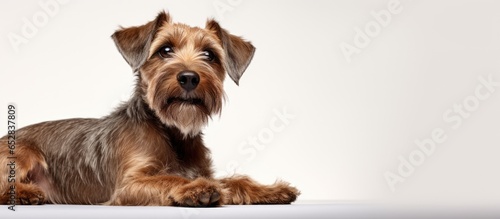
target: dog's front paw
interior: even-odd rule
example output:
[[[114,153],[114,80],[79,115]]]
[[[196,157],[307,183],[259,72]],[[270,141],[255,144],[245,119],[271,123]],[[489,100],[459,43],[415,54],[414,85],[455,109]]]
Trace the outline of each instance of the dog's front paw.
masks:
[[[295,201],[300,194],[300,191],[286,182],[278,181],[274,184],[270,185],[261,185],[250,178],[245,176],[235,176],[223,179],[220,181],[228,191],[224,204],[289,204]]]
[[[276,191],[272,197],[272,200],[270,200],[270,203],[277,204],[289,204],[295,201],[300,194],[300,191],[296,188],[292,186],[285,182],[279,182],[275,184]]]
[[[169,198],[173,201],[175,205],[189,207],[205,207],[220,206],[223,194],[221,185],[217,182],[213,181],[203,178],[199,178],[179,187],[172,190]]]
[[[29,205],[39,205],[44,203],[45,201],[45,197],[44,193],[40,190],[36,188],[27,188],[25,189],[21,189],[17,191],[17,197],[16,204]]]

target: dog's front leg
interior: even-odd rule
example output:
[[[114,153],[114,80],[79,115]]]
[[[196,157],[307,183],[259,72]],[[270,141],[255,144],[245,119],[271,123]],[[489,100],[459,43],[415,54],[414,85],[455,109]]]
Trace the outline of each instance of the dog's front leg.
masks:
[[[143,205],[166,206],[179,206],[194,207],[217,206],[222,205],[223,190],[219,182],[201,177],[194,180],[190,180],[179,176],[171,175],[157,175],[155,176],[149,176],[135,177],[124,181],[120,187],[116,190],[111,199],[111,200],[104,204],[115,205]]]
[[[226,178],[220,180],[224,189],[227,190],[226,197],[223,201],[223,204],[233,205],[252,204],[289,204],[295,201],[300,192],[299,190],[285,182],[279,181],[271,185],[262,185],[245,176],[235,176]]]

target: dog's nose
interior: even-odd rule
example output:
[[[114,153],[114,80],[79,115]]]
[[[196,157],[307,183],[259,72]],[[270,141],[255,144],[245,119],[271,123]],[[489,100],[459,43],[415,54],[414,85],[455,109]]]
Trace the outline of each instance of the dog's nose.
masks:
[[[177,75],[177,79],[182,88],[187,91],[190,91],[195,89],[199,83],[200,79],[198,74],[194,72],[189,71],[185,71],[183,72],[182,72]]]

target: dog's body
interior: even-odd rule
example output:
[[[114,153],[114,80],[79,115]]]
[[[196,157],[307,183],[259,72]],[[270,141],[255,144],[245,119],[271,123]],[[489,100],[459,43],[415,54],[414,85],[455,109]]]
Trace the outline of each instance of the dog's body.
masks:
[[[138,77],[136,89],[131,99],[108,116],[100,119],[72,119],[40,123],[20,129],[15,134],[16,145],[14,157],[10,154],[6,136],[0,139],[0,204],[32,204],[55,203],[83,204],[137,205],[217,206],[224,204],[284,204],[293,202],[299,194],[298,190],[281,181],[268,186],[258,184],[247,177],[237,176],[214,180],[209,151],[203,144],[201,130],[211,116],[220,112],[224,95],[222,83],[226,73],[237,83],[251,60],[255,49],[249,42],[230,34],[219,26],[217,22],[209,19],[205,28],[190,27],[183,24],[172,23],[168,14],[160,13],[156,19],[144,25],[119,30],[112,36],[118,48]],[[13,159],[16,165],[15,178],[9,177],[10,166],[6,165]],[[15,185],[15,194],[11,193]]]

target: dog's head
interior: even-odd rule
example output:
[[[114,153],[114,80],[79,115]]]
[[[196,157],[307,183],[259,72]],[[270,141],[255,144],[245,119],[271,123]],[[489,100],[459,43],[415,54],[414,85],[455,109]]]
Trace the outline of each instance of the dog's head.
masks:
[[[252,59],[255,49],[251,43],[229,33],[213,20],[208,20],[204,28],[192,27],[178,23],[173,23],[168,13],[162,12],[155,19],[142,26],[123,28],[115,32],[112,37],[122,55],[139,77],[139,88],[142,93],[143,98],[164,124],[176,127],[186,136],[193,136],[199,134],[202,128],[208,121],[211,115],[220,113],[224,96],[223,83],[226,73],[237,84]]]

